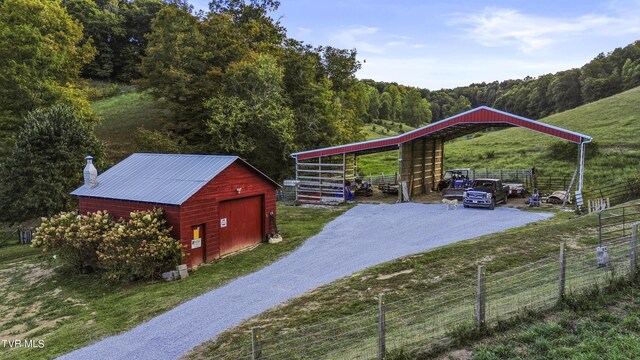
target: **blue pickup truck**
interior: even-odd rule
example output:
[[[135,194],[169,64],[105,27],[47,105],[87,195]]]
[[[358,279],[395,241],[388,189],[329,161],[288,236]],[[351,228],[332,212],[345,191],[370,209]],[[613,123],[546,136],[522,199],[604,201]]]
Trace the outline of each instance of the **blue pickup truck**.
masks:
[[[502,202],[507,205],[510,189],[508,185],[503,185],[501,179],[476,179],[470,184],[472,185],[463,192],[463,205],[465,208],[470,207],[485,207],[491,210],[495,209],[495,204]]]

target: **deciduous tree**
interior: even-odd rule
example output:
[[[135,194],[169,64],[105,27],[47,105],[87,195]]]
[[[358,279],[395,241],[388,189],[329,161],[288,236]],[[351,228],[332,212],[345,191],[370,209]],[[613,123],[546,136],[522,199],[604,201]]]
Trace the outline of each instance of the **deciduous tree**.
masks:
[[[45,107],[60,102],[72,105],[76,114],[86,119],[91,118],[92,113],[88,102],[81,91],[83,85],[79,77],[80,69],[93,58],[94,48],[88,43],[80,45],[83,37],[82,26],[71,18],[62,7],[60,0],[5,0],[0,3],[0,156],[5,155],[11,147],[11,137],[20,127],[24,115],[39,107]]]

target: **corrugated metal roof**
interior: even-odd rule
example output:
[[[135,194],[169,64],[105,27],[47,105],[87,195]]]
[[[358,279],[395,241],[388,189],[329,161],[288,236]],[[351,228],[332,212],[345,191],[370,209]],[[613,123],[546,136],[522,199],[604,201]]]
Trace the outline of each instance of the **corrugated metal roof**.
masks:
[[[73,195],[156,203],[175,205],[180,205],[188,199],[207,183],[238,159],[238,156],[208,155],[160,154],[135,153],[98,176],[98,186],[91,188],[85,185],[81,186],[71,193]]]
[[[294,153],[291,156],[299,160],[310,158],[378,149],[388,149],[419,137],[435,134],[445,129],[462,124],[485,124],[489,127],[498,124],[522,127],[576,143],[593,140],[590,136],[512,114],[485,106],[482,106],[416,129],[406,133],[390,137],[349,144],[310,150]]]

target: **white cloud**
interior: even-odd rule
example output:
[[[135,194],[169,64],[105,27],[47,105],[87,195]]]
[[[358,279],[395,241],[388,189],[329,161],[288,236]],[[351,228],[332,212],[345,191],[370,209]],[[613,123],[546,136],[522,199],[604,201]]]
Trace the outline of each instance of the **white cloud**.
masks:
[[[341,30],[331,37],[336,41],[338,46],[348,48],[356,48],[358,51],[363,52],[362,51],[376,54],[380,54],[384,52],[383,46],[382,46],[370,41],[372,40],[372,35],[377,35],[380,29],[375,27],[359,26],[354,26]]]
[[[542,48],[580,36],[616,34],[633,32],[637,32],[639,28],[636,16],[621,17],[615,16],[589,14],[573,18],[564,19],[551,17],[545,17],[526,14],[516,10],[488,8],[479,14],[455,15],[449,25],[463,25],[467,37],[485,46],[512,46],[527,54]]]
[[[298,37],[302,37],[311,33],[312,31],[311,29],[303,27],[298,27],[297,30],[297,35]]]
[[[372,54],[381,55],[386,53],[391,49],[397,50],[399,48],[416,48],[423,47],[423,44],[414,44],[411,37],[384,33],[380,28],[364,26],[351,26],[340,30],[331,36],[333,43],[340,47],[347,48],[356,48],[360,54]]]

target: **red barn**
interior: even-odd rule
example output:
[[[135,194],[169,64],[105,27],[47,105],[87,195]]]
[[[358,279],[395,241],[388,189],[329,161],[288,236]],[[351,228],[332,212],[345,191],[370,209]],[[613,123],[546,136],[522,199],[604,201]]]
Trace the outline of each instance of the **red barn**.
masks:
[[[151,209],[155,207],[163,208],[167,222],[172,228],[172,235],[181,242],[186,252],[184,262],[190,267],[216,259],[222,256],[262,242],[271,230],[270,213],[275,220],[276,206],[276,190],[279,185],[247,162],[236,156],[203,155],[161,154],[135,153],[97,177],[89,156],[85,174],[85,184],[71,193],[79,198],[80,213],[108,210],[116,219],[121,218],[129,219],[131,211]]]

